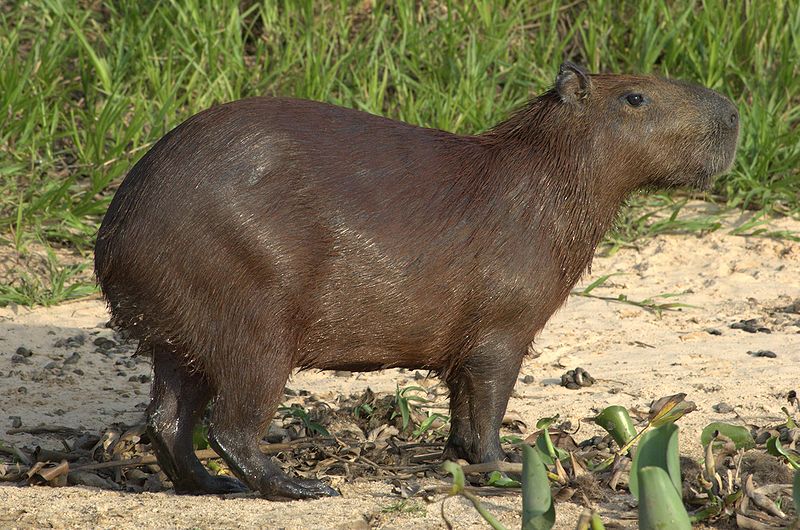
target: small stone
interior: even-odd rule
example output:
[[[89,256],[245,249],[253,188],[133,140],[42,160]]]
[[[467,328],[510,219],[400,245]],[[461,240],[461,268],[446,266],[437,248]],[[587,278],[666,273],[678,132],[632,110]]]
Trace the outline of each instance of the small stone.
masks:
[[[75,369],[74,368],[73,373],[79,376],[83,376],[84,375],[84,371],[80,369]]]
[[[284,395],[291,396],[297,396],[298,394],[298,392],[288,387],[285,387],[284,390]]]
[[[724,402],[722,402],[717,404],[712,407],[716,412],[724,414],[726,413],[730,413],[734,411],[734,408],[728,404]]]
[[[62,363],[65,365],[76,364],[81,357],[79,353],[77,352],[73,352],[73,354],[67,359]]]
[[[748,319],[746,320],[740,320],[737,322],[730,324],[730,329],[739,329],[751,333],[757,332],[757,319]]]
[[[25,347],[21,346],[16,350],[16,354],[26,358],[31,357],[34,353],[29,349]]]
[[[128,373],[122,370],[118,370],[116,374],[117,376],[122,377],[126,377]]]
[[[425,379],[425,375],[418,371],[415,371],[413,378],[418,381]]]
[[[58,409],[54,411],[53,414],[59,416],[63,416],[65,413],[66,412],[62,409]]]
[[[46,370],[50,370],[55,369],[59,367],[57,362],[53,361],[44,366],[45,371]]]
[[[352,376],[352,372],[351,371],[343,370],[337,370],[334,372],[334,376],[339,377],[348,377]]]
[[[21,416],[9,416],[9,420],[10,418],[12,422],[11,424],[12,428],[16,429],[22,426]]]
[[[147,383],[151,382],[151,376],[147,374],[142,374],[138,376],[138,379],[140,383]]]
[[[776,358],[777,356],[778,355],[774,352],[769,350],[760,350],[756,351],[748,351],[748,355],[749,353],[755,357]]]
[[[22,394],[24,395],[28,393],[28,391],[26,387],[24,386],[18,387],[17,392],[17,393]]]
[[[772,435],[773,434],[769,431],[766,430],[759,432],[756,437],[755,442],[760,445],[766,443],[766,442]]]
[[[103,337],[97,337],[93,342],[93,344],[102,350],[107,351],[119,345],[113,340]]]
[[[568,389],[573,389],[571,390],[579,389],[580,387],[577,383],[571,382],[569,382],[565,385],[564,386]]]
[[[522,378],[522,382],[525,384],[530,384],[534,382],[535,380],[535,378],[531,375],[526,375]]]
[[[710,328],[706,330],[708,334],[716,336],[720,336],[722,335],[722,331],[718,329],[714,328]]]
[[[54,343],[54,347],[75,348],[84,345],[86,338],[84,334],[78,334],[70,337],[59,339]]]
[[[23,356],[18,354],[14,354],[11,358],[11,362],[15,364],[24,364],[28,365],[32,364],[32,361],[26,357]]]

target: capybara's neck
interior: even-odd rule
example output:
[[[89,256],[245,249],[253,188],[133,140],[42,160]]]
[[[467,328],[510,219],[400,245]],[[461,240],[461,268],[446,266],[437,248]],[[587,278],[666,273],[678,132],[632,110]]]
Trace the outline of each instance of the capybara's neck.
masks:
[[[590,136],[575,118],[564,115],[563,105],[558,105],[553,94],[548,93],[532,102],[525,108],[479,137],[490,153],[489,161],[472,174],[477,186],[482,182],[502,196],[503,210],[493,214],[509,216],[518,227],[517,242],[536,250],[546,244],[548,253],[557,258],[565,281],[572,286],[590,264],[596,247],[612,224],[622,203],[635,188],[631,183],[634,179],[619,175],[609,178],[609,168],[602,167],[603,161],[594,159]]]

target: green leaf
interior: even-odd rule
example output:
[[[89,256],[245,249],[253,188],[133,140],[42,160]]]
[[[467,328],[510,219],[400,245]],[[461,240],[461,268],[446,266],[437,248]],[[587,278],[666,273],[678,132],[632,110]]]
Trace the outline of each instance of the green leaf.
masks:
[[[450,492],[450,495],[455,495],[464,491],[465,478],[461,466],[454,462],[448,460],[443,463],[443,469],[453,476],[453,486]]]
[[[539,451],[526,444],[522,446],[523,460],[523,472],[522,495],[523,509],[522,530],[546,530],[552,528],[555,522],[555,512],[546,469],[541,459]]]
[[[195,450],[203,449],[207,449],[209,445],[207,433],[207,428],[204,424],[200,423],[193,428],[192,439],[193,446]]]
[[[755,442],[749,430],[745,427],[728,424],[720,422],[714,422],[707,425],[703,430],[701,434],[701,442],[704,447],[708,445],[714,437],[714,433],[717,432],[729,438],[734,442],[736,449],[750,449],[756,446]]]
[[[535,447],[540,451],[539,455],[543,462],[548,466],[554,465],[556,459],[563,461],[569,458],[569,453],[566,451],[553,445],[549,435],[549,431],[545,428],[537,437],[535,443]]]
[[[782,457],[786,460],[793,469],[800,470],[800,455],[790,449],[783,447],[778,438],[773,436],[767,440],[766,444],[767,452],[773,456]]]
[[[622,448],[632,439],[636,436],[636,431],[631,418],[626,408],[618,405],[614,405],[606,408],[594,418],[594,422],[610,433],[619,447]]]
[[[639,501],[639,530],[691,530],[691,524],[685,508],[682,503],[680,495],[676,491],[670,475],[661,467],[651,466],[644,466],[639,471],[639,479],[641,483],[641,495]]]
[[[487,484],[490,486],[508,488],[516,488],[521,487],[521,483],[508,477],[505,473],[501,473],[500,471],[492,471],[489,476]]]
[[[793,499],[796,512],[800,513],[800,470],[795,472],[793,483]],[[800,518],[800,515],[797,516]]]
[[[676,492],[680,495],[682,490],[681,485],[680,468],[678,446],[678,427],[671,423],[650,430],[643,435],[635,452],[631,469],[629,483],[629,490],[639,500],[639,474],[641,469],[645,467],[658,467],[664,470],[670,478]]]
[[[559,419],[559,414],[551,417],[545,417],[538,420],[536,424],[536,428],[545,430]]]

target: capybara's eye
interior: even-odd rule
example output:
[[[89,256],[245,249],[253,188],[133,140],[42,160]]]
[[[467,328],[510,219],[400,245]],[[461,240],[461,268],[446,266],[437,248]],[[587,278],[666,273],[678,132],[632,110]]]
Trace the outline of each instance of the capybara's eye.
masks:
[[[640,107],[645,101],[645,97],[641,94],[635,93],[631,93],[624,97],[627,103],[633,107]]]

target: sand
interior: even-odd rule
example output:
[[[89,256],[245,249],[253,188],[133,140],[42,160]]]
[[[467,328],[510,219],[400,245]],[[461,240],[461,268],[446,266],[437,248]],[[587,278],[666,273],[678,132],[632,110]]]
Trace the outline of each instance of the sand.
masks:
[[[508,408],[533,426],[537,418],[557,414],[582,428],[574,437],[581,441],[600,431],[582,420],[612,403],[645,411],[653,399],[683,391],[698,409],[680,420],[682,454],[700,457],[699,432],[711,420],[761,425],[780,422],[786,394],[800,382],[800,314],[781,311],[800,297],[800,242],[729,234],[748,217],[730,213],[721,229],[706,235],[663,235],[640,242],[637,248],[625,248],[611,256],[597,255],[591,272],[578,286],[583,287],[602,275],[618,273],[591,294],[642,300],[666,293],[682,293],[676,300],[694,307],[657,314],[629,305],[573,296],[543,331],[533,347],[539,357],[527,357]],[[0,441],[18,446],[60,448],[57,437],[8,432],[16,415],[24,428],[41,424],[71,426],[101,431],[116,422],[139,423],[148,400],[150,367],[146,360],[130,360],[125,352],[106,355],[93,343],[98,338],[112,338],[105,306],[98,298],[46,308],[0,308]],[[294,502],[269,502],[254,495],[186,497],[165,493],[127,493],[83,487],[32,487],[0,486],[0,528],[80,527],[134,528],[151,527],[192,528],[445,528],[440,515],[442,495],[433,502],[413,501],[410,510],[401,514],[391,484],[376,481],[336,482],[341,498]],[[395,387],[418,383],[411,372],[387,371],[333,378],[330,373],[308,372],[295,375],[288,386],[308,390],[324,401],[360,391],[394,392]],[[509,528],[519,527],[520,496],[486,498],[487,507]],[[465,500],[449,499],[445,510],[457,529],[486,527]],[[634,505],[630,496],[618,494],[598,507],[604,518],[634,529],[636,522],[619,518]],[[587,369],[598,381],[591,387],[573,391],[559,386],[561,374],[577,365]],[[557,504],[557,528],[573,528],[583,506],[573,501]],[[750,333],[730,328],[730,324],[752,318],[771,332]],[[800,233],[800,222],[789,219],[773,220],[772,228]],[[21,345],[33,351],[28,364],[12,357]],[[84,344],[54,345],[61,338],[85,336]],[[750,352],[772,350],[776,358],[759,357]],[[733,412],[716,412],[715,405],[727,403]],[[694,204],[695,213],[707,206]],[[521,381],[528,374],[534,382]]]

